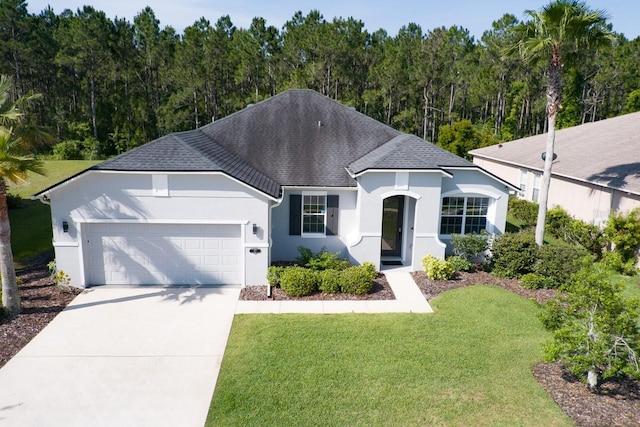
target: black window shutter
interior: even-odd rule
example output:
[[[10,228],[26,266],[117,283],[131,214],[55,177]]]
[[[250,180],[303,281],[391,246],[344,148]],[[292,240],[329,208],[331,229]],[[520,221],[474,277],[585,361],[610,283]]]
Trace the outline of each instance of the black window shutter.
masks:
[[[339,195],[327,195],[326,221],[326,235],[338,235],[339,213]]]
[[[290,197],[289,235],[301,235],[301,227],[302,205],[302,196],[291,194]]]

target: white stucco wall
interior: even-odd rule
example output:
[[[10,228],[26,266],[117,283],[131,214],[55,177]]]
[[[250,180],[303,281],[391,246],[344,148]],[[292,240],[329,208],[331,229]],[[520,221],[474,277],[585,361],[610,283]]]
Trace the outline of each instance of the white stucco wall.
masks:
[[[167,189],[154,187],[152,173],[98,172],[91,171],[56,188],[50,194],[53,229],[53,237],[57,266],[71,276],[73,286],[85,286],[86,280],[82,236],[83,228],[89,223],[99,221],[109,222],[121,220],[160,223],[241,223],[245,263],[244,284],[264,284],[268,262],[269,210],[270,200],[264,195],[221,174],[167,174]],[[66,234],[62,228],[63,221],[69,222],[69,230]],[[252,247],[261,249],[260,254],[248,254]],[[256,236],[251,230],[254,223],[259,227]]]

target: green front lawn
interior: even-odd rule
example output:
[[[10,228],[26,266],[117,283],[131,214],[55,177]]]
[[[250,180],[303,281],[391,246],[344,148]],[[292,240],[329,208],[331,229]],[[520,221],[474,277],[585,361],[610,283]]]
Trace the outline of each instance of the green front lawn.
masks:
[[[483,285],[446,292],[433,301],[436,314],[255,315],[236,315],[206,425],[211,426],[337,426],[512,425],[572,425],[570,421],[534,379],[529,369],[541,359],[541,345],[548,336],[535,316],[539,309],[534,303],[502,289]]]
[[[43,162],[46,176],[29,173],[27,183],[9,186],[9,193],[22,197],[24,207],[10,210],[9,214],[11,226],[11,238],[14,260],[19,268],[32,258],[52,250],[52,236],[50,207],[38,201],[29,200],[30,196],[53,185],[62,180],[96,164],[98,161],[68,161],[48,160]]]

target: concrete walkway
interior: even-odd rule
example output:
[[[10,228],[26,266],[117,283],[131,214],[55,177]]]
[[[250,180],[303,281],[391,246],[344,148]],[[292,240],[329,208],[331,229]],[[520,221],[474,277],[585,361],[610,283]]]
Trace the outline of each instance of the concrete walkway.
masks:
[[[318,301],[238,301],[236,308],[236,314],[265,313],[317,313],[324,314],[347,313],[433,313],[432,309],[408,272],[400,270],[387,270],[383,272],[396,297],[395,300]]]

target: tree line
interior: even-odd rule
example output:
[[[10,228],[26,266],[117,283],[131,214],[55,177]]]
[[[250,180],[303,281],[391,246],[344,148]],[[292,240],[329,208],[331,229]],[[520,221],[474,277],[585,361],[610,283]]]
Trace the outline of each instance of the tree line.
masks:
[[[51,8],[30,15],[26,0],[1,0],[0,5],[0,74],[13,76],[13,95],[16,99],[31,92],[43,95],[28,108],[27,116],[34,125],[46,127],[56,139],[55,154],[62,158],[103,158],[126,151],[167,133],[197,128],[290,88],[311,88],[399,130],[417,135],[464,155],[469,148],[545,132],[548,124],[545,99],[547,62],[527,63],[503,53],[517,42],[513,29],[521,22],[510,13],[500,17],[476,41],[465,28],[454,26],[423,30],[418,24],[408,23],[392,36],[382,29],[369,33],[363,22],[353,17],[325,19],[320,11],[296,12],[280,30],[256,16],[247,29],[236,27],[229,16],[221,16],[213,23],[203,17],[179,34],[170,26],[162,26],[149,6],[138,13],[131,22],[123,18],[112,19],[90,6],[56,15]],[[557,127],[566,127],[640,110],[640,38],[628,40],[621,34],[615,34],[617,42],[610,48],[580,52],[580,61],[565,58],[563,107],[558,115]],[[41,154],[51,153],[51,145],[38,148]]]

